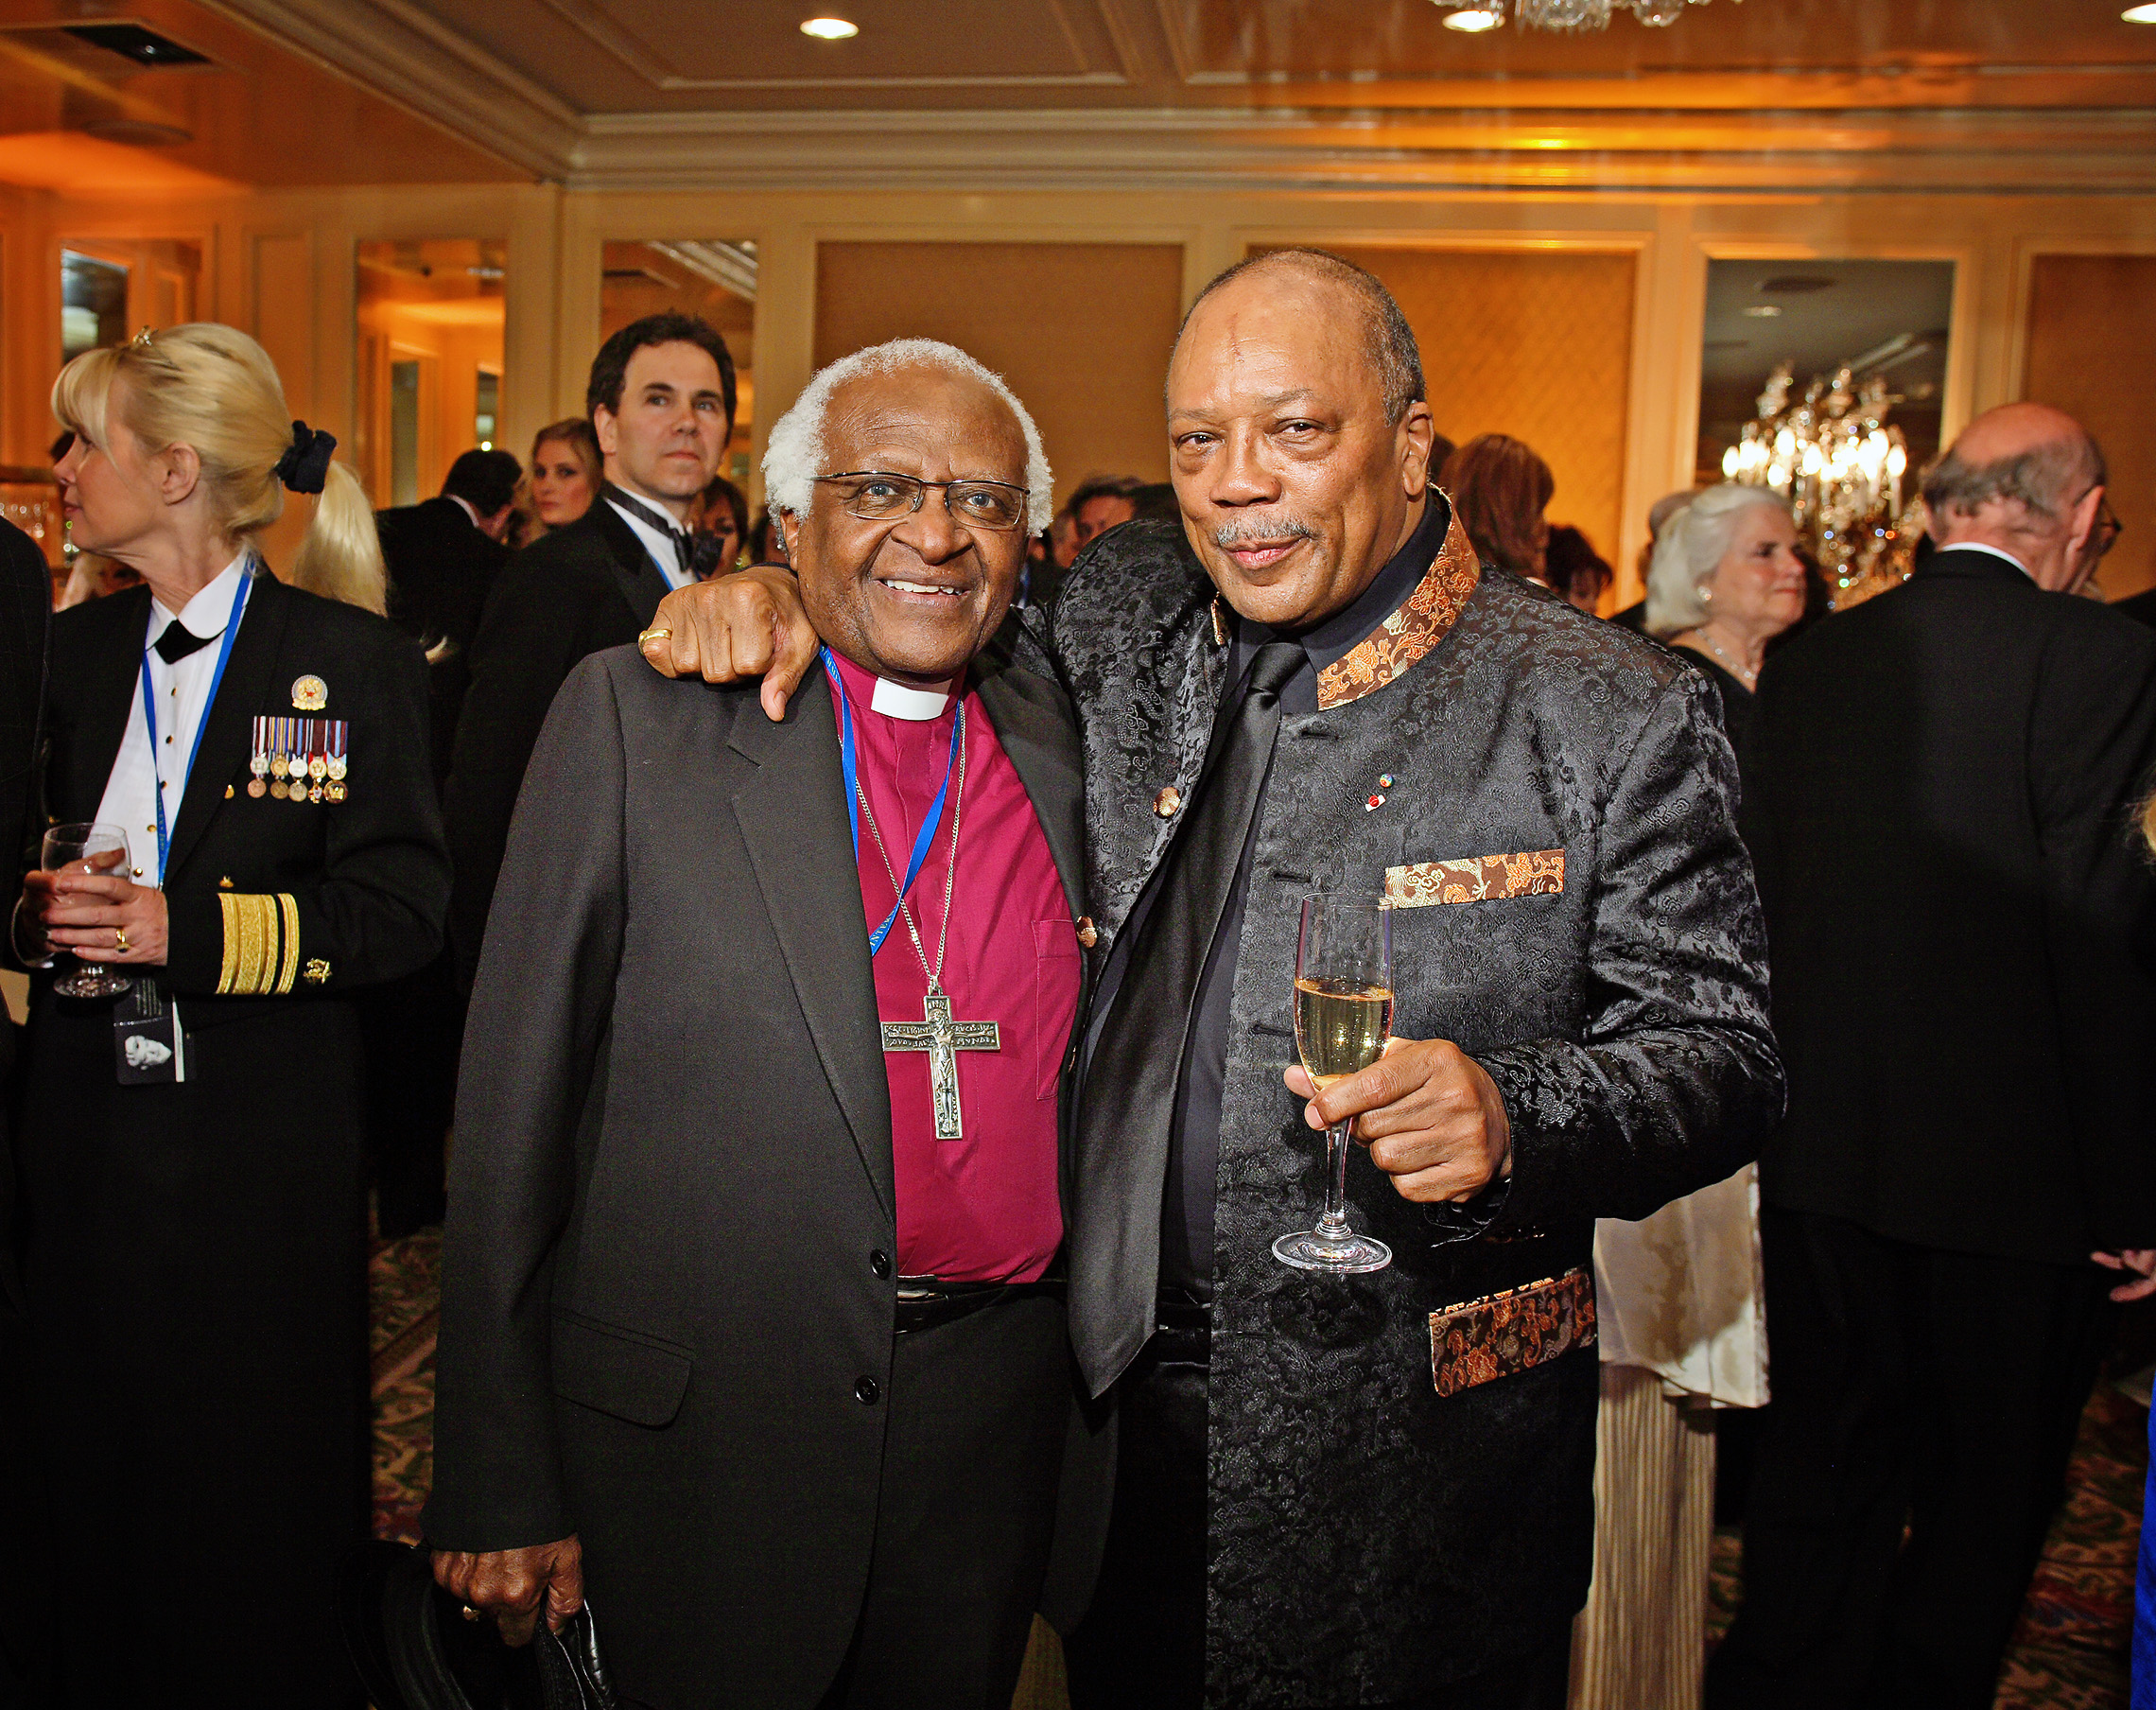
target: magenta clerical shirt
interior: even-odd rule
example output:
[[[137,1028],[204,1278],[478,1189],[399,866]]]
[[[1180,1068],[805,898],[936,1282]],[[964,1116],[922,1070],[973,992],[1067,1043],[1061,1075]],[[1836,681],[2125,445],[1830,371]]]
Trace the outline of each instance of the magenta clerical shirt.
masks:
[[[967,769],[942,985],[958,1021],[997,1021],[1000,1050],[957,1054],[964,1138],[937,1140],[926,1053],[887,1052],[896,1204],[898,1270],[956,1281],[1030,1282],[1040,1278],[1061,1241],[1056,1087],[1080,997],[1080,952],[1062,883],[1028,794],[975,695],[965,694]],[[904,718],[875,710],[878,678],[834,653],[852,709],[860,777],[895,871],[902,881],[912,848],[944,776],[956,712],[949,701],[934,718]],[[900,917],[872,963],[879,1021],[921,1022],[929,980]],[[951,806],[958,794],[955,774],[942,822],[909,899],[928,961],[935,962],[951,852]],[[865,925],[873,932],[894,906],[894,888],[865,819],[861,823],[858,866]]]

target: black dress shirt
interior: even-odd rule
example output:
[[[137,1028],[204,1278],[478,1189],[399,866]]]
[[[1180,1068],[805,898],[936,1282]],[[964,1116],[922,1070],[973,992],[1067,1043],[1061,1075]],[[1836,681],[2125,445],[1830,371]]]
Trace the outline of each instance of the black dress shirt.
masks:
[[[1218,1140],[1232,999],[1254,843],[1262,818],[1262,806],[1252,818],[1233,884],[1198,984],[1178,1079],[1162,1221],[1160,1284],[1204,1300],[1211,1299]],[[1432,488],[1422,519],[1405,543],[1350,604],[1298,636],[1229,615],[1232,646],[1214,727],[1215,751],[1258,651],[1270,642],[1294,639],[1303,646],[1308,661],[1280,690],[1281,717],[1305,716],[1317,710],[1317,672],[1344,657],[1397,610],[1417,588],[1442,549],[1451,516],[1445,500]],[[1177,871],[1179,850],[1163,863],[1137,902],[1108,958],[1087,1031],[1087,1059],[1126,972],[1128,956],[1163,888]],[[1213,775],[1212,755],[1183,813],[1186,823]]]

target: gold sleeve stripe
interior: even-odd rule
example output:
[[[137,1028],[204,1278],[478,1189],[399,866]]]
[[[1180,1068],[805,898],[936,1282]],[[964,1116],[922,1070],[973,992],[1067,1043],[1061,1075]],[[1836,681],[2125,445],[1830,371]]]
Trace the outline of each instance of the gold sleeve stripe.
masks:
[[[271,994],[278,968],[279,899],[273,896],[219,892],[224,935],[221,971],[217,990],[220,995],[262,996]]]
[[[287,995],[291,991],[299,963],[300,930],[296,900],[292,894],[281,894],[276,897],[282,922],[282,956],[275,991],[277,995]]]
[[[243,899],[232,892],[219,892],[218,897],[222,919],[222,952],[220,973],[217,990],[219,995],[231,994],[237,975],[239,934],[238,922],[239,905]]]

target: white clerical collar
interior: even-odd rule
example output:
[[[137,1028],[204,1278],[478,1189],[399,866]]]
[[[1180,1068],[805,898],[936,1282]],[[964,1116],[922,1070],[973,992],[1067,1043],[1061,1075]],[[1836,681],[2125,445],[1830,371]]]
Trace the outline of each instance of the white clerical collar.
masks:
[[[1972,541],[1960,541],[1939,548],[1940,552],[1953,551],[1974,551],[1986,553],[2003,560],[2018,569],[2034,581],[2033,574],[2020,559],[2002,549],[1987,544]]]
[[[920,689],[879,677],[876,681],[871,704],[872,711],[903,721],[927,722],[941,718],[951,698],[948,689]]]

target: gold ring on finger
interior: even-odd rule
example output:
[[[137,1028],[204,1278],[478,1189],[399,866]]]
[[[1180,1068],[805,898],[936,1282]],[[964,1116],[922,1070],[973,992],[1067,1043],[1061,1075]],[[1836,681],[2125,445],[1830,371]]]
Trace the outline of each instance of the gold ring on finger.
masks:
[[[664,626],[653,626],[641,632],[638,637],[639,648],[653,640],[670,640],[672,634],[670,628]]]
[[[115,951],[125,952],[129,947],[125,928],[115,928]]]
[[[479,1617],[478,1612],[472,1605],[464,1604],[461,1610],[462,1618],[468,1622],[477,1622]]]

